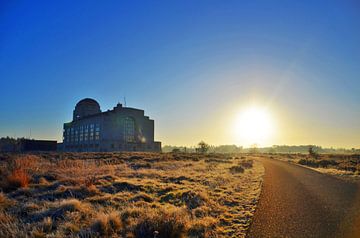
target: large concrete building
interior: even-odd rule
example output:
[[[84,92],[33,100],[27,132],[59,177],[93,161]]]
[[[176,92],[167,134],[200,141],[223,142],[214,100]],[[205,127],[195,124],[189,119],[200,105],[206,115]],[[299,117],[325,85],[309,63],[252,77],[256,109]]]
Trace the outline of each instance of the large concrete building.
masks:
[[[161,151],[161,142],[154,142],[154,121],[144,115],[144,111],[139,109],[124,107],[120,103],[112,109],[105,112],[101,112],[99,103],[93,99],[87,98],[77,103],[73,112],[73,121],[64,124],[62,151],[84,152],[131,151]]]

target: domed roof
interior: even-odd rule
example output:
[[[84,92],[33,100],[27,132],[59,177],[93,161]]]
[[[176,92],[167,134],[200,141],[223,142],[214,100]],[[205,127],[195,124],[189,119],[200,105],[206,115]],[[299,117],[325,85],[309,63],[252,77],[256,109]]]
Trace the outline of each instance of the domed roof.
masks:
[[[95,100],[90,98],[86,98],[81,100],[76,104],[76,106],[87,105],[91,105],[98,106],[100,107],[99,103]]]
[[[95,100],[90,98],[86,98],[81,100],[76,104],[75,109],[73,115],[73,120],[76,120],[81,118],[87,116],[99,113],[101,112],[99,103]]]

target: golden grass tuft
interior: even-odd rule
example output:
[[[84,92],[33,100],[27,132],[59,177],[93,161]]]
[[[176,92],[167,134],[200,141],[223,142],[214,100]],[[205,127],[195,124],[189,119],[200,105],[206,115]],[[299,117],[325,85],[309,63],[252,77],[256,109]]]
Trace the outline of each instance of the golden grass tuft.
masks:
[[[71,211],[72,212],[77,211],[86,212],[90,210],[91,209],[89,205],[82,202],[77,199],[67,199],[69,200],[64,200],[60,202],[59,210],[60,209],[67,211]]]
[[[7,189],[11,189],[22,188],[28,187],[30,181],[30,177],[27,172],[23,169],[16,169],[11,172],[11,173],[7,178],[7,185],[6,183]]]
[[[5,209],[8,208],[16,203],[15,201],[9,199],[4,193],[0,193],[0,211]]]
[[[45,232],[41,230],[36,228],[37,229],[35,229],[31,232],[31,236],[35,238],[46,238],[47,236]]]
[[[94,222],[92,226],[92,231],[96,232],[103,236],[110,236],[116,234],[121,231],[121,229],[123,226],[120,217],[118,213],[114,211],[112,211],[112,212],[108,214],[104,213],[99,214]]]
[[[48,217],[44,218],[44,219],[42,223],[42,229],[43,231],[48,233],[49,232],[52,230],[53,230],[54,226],[53,222],[51,217]]]
[[[189,229],[188,233],[190,237],[207,238],[213,237],[217,237],[216,231],[216,227],[218,223],[218,222],[215,218],[211,217],[205,217],[193,223],[191,228]]]
[[[66,235],[75,234],[81,231],[81,230],[78,225],[73,223],[74,222],[66,222],[63,226],[64,232]]]
[[[170,237],[177,238],[186,237],[189,224],[189,216],[185,209],[181,208],[173,207],[164,207],[166,208],[154,209],[150,209],[146,211],[138,221],[134,229],[134,233],[135,237],[140,238],[151,238],[155,237],[160,238],[165,238]]]
[[[46,178],[42,177],[39,179],[39,184],[44,185],[49,185],[50,184],[47,180]]]
[[[0,211],[0,237],[24,237],[24,232],[23,230],[26,226],[18,220],[16,216],[10,214],[3,211]]]

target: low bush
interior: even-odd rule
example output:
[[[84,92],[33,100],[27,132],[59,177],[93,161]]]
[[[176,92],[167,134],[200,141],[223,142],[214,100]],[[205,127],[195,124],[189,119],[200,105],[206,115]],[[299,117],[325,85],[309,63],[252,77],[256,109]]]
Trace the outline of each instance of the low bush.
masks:
[[[23,188],[28,186],[30,179],[30,177],[26,171],[22,169],[16,169],[12,171],[12,172],[7,178],[7,180],[5,184],[5,190],[14,190],[21,187]]]
[[[230,169],[230,172],[233,173],[242,173],[246,170],[240,165],[236,166],[232,166]]]
[[[319,167],[318,163],[314,160],[306,159],[301,159],[298,161],[298,165],[299,164],[311,167],[317,168]]]
[[[192,191],[188,190],[190,191],[170,192],[165,195],[161,197],[160,202],[166,203],[170,203],[177,206],[181,206],[186,205],[187,208],[191,210],[201,206],[205,204],[205,203],[208,199],[207,195],[205,193]]]
[[[336,161],[332,160],[322,160],[304,159],[300,159],[298,162],[299,164],[304,165],[311,167],[317,168],[321,167],[323,168],[327,168],[331,166],[336,166],[339,164]]]
[[[318,163],[320,168],[321,167],[326,168],[330,166],[337,166],[338,164],[336,161],[332,160],[320,160]]]
[[[241,160],[243,161],[239,161],[238,164],[239,165],[245,169],[249,169],[253,167],[253,160]]]

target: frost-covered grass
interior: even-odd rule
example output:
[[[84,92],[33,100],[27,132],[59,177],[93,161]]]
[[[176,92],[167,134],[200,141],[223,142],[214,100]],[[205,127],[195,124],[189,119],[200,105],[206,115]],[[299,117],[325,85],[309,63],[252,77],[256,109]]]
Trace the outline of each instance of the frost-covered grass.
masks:
[[[348,180],[360,180],[360,155],[354,154],[318,154],[316,158],[310,156],[305,154],[275,154],[273,155],[262,155],[271,158],[272,158],[290,162],[312,169],[319,172],[332,175]]]
[[[0,196],[0,237],[152,237],[244,237],[254,212],[261,187],[262,176],[265,171],[260,163],[252,159],[251,155],[243,156],[215,154],[173,154],[151,153],[41,153],[20,155],[2,154],[0,158],[1,191]]]

